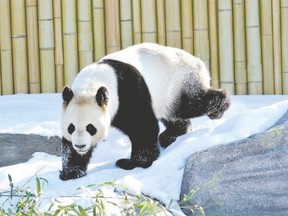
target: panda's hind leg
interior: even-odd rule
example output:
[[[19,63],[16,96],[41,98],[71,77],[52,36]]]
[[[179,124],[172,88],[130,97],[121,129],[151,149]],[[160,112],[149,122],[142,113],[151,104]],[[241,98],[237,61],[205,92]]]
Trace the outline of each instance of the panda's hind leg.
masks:
[[[166,148],[176,140],[176,138],[188,132],[191,125],[190,119],[181,119],[173,120],[161,119],[162,123],[164,124],[166,128],[159,136],[159,142],[162,147]]]

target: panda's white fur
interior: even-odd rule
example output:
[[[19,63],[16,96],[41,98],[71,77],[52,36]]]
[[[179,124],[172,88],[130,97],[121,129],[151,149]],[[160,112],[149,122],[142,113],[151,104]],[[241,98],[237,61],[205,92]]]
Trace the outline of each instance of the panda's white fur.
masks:
[[[62,95],[64,101],[61,124],[63,137],[62,154],[62,170],[60,176],[62,180],[81,177],[86,174],[87,165],[92,154],[93,147],[107,135],[108,130],[111,125],[117,127],[128,135],[132,143],[131,159],[122,159],[117,161],[116,165],[127,170],[138,166],[146,168],[150,166],[160,153],[157,144],[159,129],[157,119],[161,120],[167,129],[159,135],[160,146],[167,147],[179,136],[187,132],[190,125],[190,118],[206,114],[211,118],[219,118],[229,106],[230,102],[227,91],[211,89],[209,72],[201,60],[180,49],[149,43],[145,43],[129,47],[123,50],[108,55],[99,61],[82,69],[75,79],[71,88],[65,86]],[[93,133],[87,129],[89,125],[92,127]]]
[[[193,95],[193,91],[198,91],[200,88],[192,88],[193,86],[191,82],[187,77],[192,74],[197,77],[192,82],[198,82],[201,88],[206,89],[210,88],[210,76],[203,61],[180,49],[151,43],[144,43],[132,46],[131,46],[123,50],[107,55],[102,59],[115,59],[132,65],[137,68],[144,78],[152,98],[152,104],[154,112],[157,118],[164,118],[168,117],[171,106],[180,90],[184,88],[191,88],[190,91]],[[189,81],[188,85],[185,84]]]

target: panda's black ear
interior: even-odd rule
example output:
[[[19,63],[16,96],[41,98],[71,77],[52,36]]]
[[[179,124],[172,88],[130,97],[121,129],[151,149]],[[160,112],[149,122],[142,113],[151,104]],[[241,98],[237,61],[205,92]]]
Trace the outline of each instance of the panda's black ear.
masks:
[[[103,108],[103,107],[107,105],[109,97],[109,94],[106,88],[102,86],[102,87],[99,88],[96,95],[96,100],[98,105]]]
[[[63,101],[67,104],[70,102],[74,95],[74,94],[71,88],[67,86],[65,86],[62,92],[62,95]]]

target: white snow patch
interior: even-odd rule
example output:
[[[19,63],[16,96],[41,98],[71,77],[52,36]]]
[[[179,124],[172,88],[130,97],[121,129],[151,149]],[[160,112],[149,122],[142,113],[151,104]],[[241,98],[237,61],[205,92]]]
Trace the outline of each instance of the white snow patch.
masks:
[[[129,157],[131,145],[128,138],[116,129],[111,128],[107,138],[98,144],[88,168],[88,175],[79,179],[62,182],[58,177],[61,166],[61,158],[43,153],[35,153],[32,159],[25,163],[0,168],[0,192],[9,189],[8,173],[12,176],[15,185],[22,185],[27,184],[33,189],[36,185],[35,181],[31,181],[36,174],[48,180],[49,184],[44,187],[45,196],[47,200],[64,196],[63,200],[69,201],[68,196],[79,192],[77,188],[88,185],[114,181],[127,187],[131,193],[142,193],[155,198],[167,204],[173,199],[175,201],[179,199],[183,172],[187,159],[194,153],[216,145],[223,144],[242,139],[254,134],[264,131],[273,125],[288,109],[288,96],[232,96],[232,106],[220,120],[211,120],[206,117],[192,119],[193,131],[180,137],[168,148],[162,150],[159,158],[147,169],[138,168],[128,171],[116,167],[115,162],[121,158]],[[62,102],[60,94],[21,95],[0,96],[0,133],[39,134],[45,136],[61,136],[60,127],[61,110]],[[112,196],[113,190],[106,187],[106,193]],[[175,210],[173,214],[181,214]],[[81,194],[85,197],[85,190]]]

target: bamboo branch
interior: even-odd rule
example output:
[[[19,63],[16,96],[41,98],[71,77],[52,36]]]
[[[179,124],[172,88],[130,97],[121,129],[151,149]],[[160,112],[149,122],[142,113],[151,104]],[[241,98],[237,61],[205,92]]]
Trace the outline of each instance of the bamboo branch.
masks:
[[[39,39],[40,57],[41,79],[41,92],[55,92],[56,88],[55,70],[54,43],[54,34],[53,17],[53,13],[52,0],[40,0],[38,9],[39,19]]]
[[[288,94],[288,27],[287,29],[288,23],[288,0],[281,0],[281,22],[282,44],[281,46],[282,50],[282,74],[283,90],[283,94]]]
[[[78,43],[79,61],[79,65],[80,69],[81,69],[90,64],[93,62],[93,49],[92,22],[92,18],[91,1],[89,0],[84,0],[80,1],[77,1],[77,12],[78,20],[77,18],[78,28]]]
[[[208,23],[208,11],[207,0],[193,0],[193,17],[194,35],[193,40],[194,38],[194,55],[202,59],[205,63],[205,64],[209,70],[210,68],[209,42]]]
[[[77,18],[76,13],[76,1],[74,0],[62,0],[63,30],[63,34],[64,48],[63,46],[64,54],[64,84],[66,84],[71,85],[79,70],[78,65],[77,41],[77,27],[76,23]]]
[[[274,77],[273,64],[274,66],[273,57],[273,39],[272,32],[273,34],[272,23],[272,2],[269,0],[262,0],[260,1],[261,15],[261,31],[262,53],[263,75],[263,86],[264,94],[274,94]]]
[[[120,21],[119,2],[116,0],[108,0],[106,1],[105,2],[105,14],[106,34],[106,45],[107,53],[111,53],[117,51],[121,49],[120,38]]]
[[[233,3],[233,9],[234,31],[234,50],[235,58],[234,56],[235,72],[235,73],[236,94],[247,94],[247,71],[246,67],[247,63],[246,58],[246,48],[245,43],[246,45],[245,34],[245,22],[244,11],[245,13],[244,6],[244,0],[234,0]]]
[[[247,66],[248,82],[248,94],[263,94],[263,86],[262,88],[263,82],[262,74],[261,51],[260,35],[259,12],[259,0],[250,0],[245,2],[246,18],[246,24],[247,56],[247,60],[248,68]]]
[[[219,62],[218,64],[219,59],[218,54],[218,36],[217,29],[218,31],[217,24],[217,4],[216,0],[210,0],[209,3],[209,39],[211,63],[210,65],[211,77],[212,86],[215,88],[219,88],[220,87]]]
[[[120,15],[121,33],[121,40],[122,48],[125,48],[132,45],[133,43],[132,23],[132,8],[131,1],[129,0],[120,0]]]
[[[273,51],[274,55],[273,56],[274,66],[273,71],[274,69],[274,80],[275,90],[275,94],[282,94],[282,76],[281,72],[282,66],[281,68],[282,63],[281,58],[281,27],[280,8],[280,0],[273,0],[272,3],[273,15],[272,13],[273,27]]]
[[[178,0],[168,0],[170,1],[166,1],[165,7],[166,11],[166,29],[167,45],[174,47],[182,48],[181,47],[181,22],[180,17],[181,19],[180,12],[180,5]]]
[[[10,3],[11,3],[12,37],[13,60],[14,80],[14,89],[15,93],[29,93],[28,80],[28,75],[27,52],[27,40],[26,27],[25,0],[11,0]]]
[[[61,92],[63,89],[64,83],[64,79],[63,72],[64,74],[63,67],[63,57],[64,55],[63,50],[63,46],[62,27],[62,19],[61,4],[61,0],[53,0],[54,28],[55,55],[55,59],[56,87],[56,92]]]
[[[234,68],[233,41],[232,15],[232,4],[230,0],[219,0],[218,4],[219,22],[218,26],[219,28],[219,50],[220,72],[220,79],[221,87],[228,89],[233,95],[234,93],[234,72],[233,74]]]
[[[0,19],[1,23],[0,28],[0,36],[1,52],[1,56],[0,54],[1,59],[0,66],[1,64],[2,81],[0,78],[0,90],[1,88],[1,80],[2,82],[2,94],[13,94],[13,70],[12,55],[12,51],[11,30],[11,21],[10,16],[9,0],[1,0],[0,3]],[[1,94],[1,89],[0,92]]]
[[[164,0],[157,0],[156,3],[157,21],[157,36],[158,44],[165,45],[166,45],[166,36],[165,19],[165,4]]]
[[[104,4],[103,0],[93,0],[93,30],[94,36],[93,41],[94,39],[94,60],[96,60],[96,61],[103,57],[106,53],[106,48],[105,28],[104,9]]]
[[[152,42],[156,43],[157,41],[157,36],[156,17],[156,5],[155,0],[143,0],[141,1],[141,5],[142,25],[142,36],[143,42]]]
[[[134,43],[137,44],[142,42],[142,23],[141,8],[141,4],[140,0],[133,0],[132,3],[132,7],[133,29],[133,35]]]

